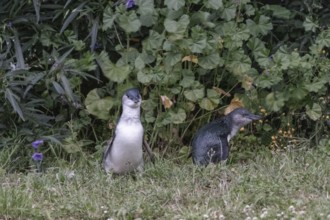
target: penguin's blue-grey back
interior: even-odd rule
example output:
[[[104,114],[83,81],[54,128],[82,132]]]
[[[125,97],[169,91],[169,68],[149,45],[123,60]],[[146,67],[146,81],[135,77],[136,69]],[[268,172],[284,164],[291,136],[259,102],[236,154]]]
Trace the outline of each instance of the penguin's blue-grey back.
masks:
[[[205,125],[197,131],[192,143],[192,151],[191,153],[194,164],[205,165],[211,162],[213,163],[217,163],[228,158],[229,154],[229,140],[234,137],[237,132],[240,128],[254,120],[257,120],[261,118],[260,116],[252,114],[247,110],[243,108],[238,108],[222,118],[211,122]]]

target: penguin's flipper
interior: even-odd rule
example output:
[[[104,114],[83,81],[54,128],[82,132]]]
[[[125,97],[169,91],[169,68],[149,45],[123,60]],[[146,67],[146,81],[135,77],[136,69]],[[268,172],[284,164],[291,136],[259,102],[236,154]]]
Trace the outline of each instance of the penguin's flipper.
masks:
[[[212,157],[212,161],[213,163],[217,163],[224,160],[228,159],[229,153],[229,144],[227,138],[228,137],[222,137],[221,136],[219,145],[214,149],[216,149],[215,152],[214,156]]]
[[[102,163],[104,168],[106,169],[106,160],[108,156],[110,153],[114,138],[113,136],[112,138],[107,141],[105,149],[103,155]]]
[[[144,138],[143,140],[143,145],[149,156],[153,164],[154,162],[155,164],[155,158],[154,154],[153,154],[149,144],[148,143]]]

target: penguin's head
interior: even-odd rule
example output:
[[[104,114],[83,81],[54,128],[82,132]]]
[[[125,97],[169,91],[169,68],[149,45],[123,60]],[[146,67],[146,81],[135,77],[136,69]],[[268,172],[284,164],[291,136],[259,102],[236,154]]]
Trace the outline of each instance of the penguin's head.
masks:
[[[252,114],[252,113],[247,110],[248,109],[242,108],[238,108],[234,110],[229,114],[232,120],[233,124],[239,127],[242,127],[246,125],[255,120],[258,120],[262,118],[261,116]]]
[[[140,94],[139,90],[135,88],[131,88],[131,89],[126,90],[122,98],[122,102],[124,106],[125,105],[132,108],[139,108],[141,104],[142,99]]]

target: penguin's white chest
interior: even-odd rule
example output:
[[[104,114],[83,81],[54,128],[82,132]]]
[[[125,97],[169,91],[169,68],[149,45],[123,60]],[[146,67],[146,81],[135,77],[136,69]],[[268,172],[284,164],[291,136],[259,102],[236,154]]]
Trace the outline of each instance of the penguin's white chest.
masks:
[[[115,133],[115,138],[113,142],[110,155],[110,159],[112,168],[116,173],[120,173],[129,172],[135,170],[143,169],[143,153],[142,149],[143,139],[143,128],[141,122],[122,121],[117,125]]]

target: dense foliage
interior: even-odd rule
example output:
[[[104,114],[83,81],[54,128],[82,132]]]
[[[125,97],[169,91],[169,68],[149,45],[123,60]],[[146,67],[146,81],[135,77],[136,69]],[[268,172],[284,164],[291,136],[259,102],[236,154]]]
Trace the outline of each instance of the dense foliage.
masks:
[[[330,44],[330,32],[328,28],[330,20],[329,2],[318,0],[294,1],[206,0],[189,0],[83,1],[39,1],[4,0],[0,2],[1,35],[0,40],[0,102],[0,131],[2,135],[1,149],[11,149],[10,158],[16,158],[32,151],[26,146],[36,139],[47,141],[48,151],[57,157],[66,157],[79,152],[99,152],[102,148],[102,142],[110,136],[114,123],[120,112],[120,97],[125,89],[134,86],[140,88],[143,96],[143,120],[147,138],[155,150],[164,152],[177,146],[188,145],[193,134],[197,127],[214,117],[218,117],[217,111],[231,102],[244,105],[252,111],[265,113],[265,120],[256,126],[259,136],[258,143],[278,148],[293,143],[317,143],[325,149],[329,148],[329,139],[325,136],[329,123],[329,104],[330,60],[328,55]]]

